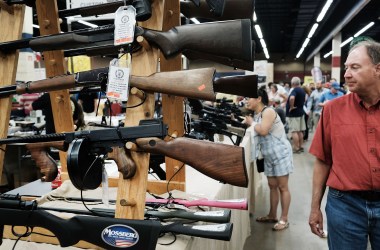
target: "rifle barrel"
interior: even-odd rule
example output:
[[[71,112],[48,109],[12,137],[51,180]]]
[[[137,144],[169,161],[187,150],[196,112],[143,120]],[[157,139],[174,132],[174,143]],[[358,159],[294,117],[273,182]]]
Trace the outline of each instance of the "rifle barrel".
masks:
[[[64,140],[66,135],[63,133],[52,133],[54,134],[38,135],[34,136],[16,137],[1,139],[0,140],[0,145],[2,144],[21,143],[31,143],[42,142],[59,141]]]

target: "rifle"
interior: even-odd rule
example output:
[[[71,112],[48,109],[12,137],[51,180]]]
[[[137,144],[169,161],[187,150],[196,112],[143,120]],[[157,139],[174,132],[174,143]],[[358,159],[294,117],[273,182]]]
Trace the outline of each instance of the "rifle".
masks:
[[[139,137],[148,137],[155,136],[163,138],[167,135],[167,127],[160,120],[141,120],[139,126],[86,131],[79,131],[67,133],[32,136],[17,138],[0,139],[0,144],[21,143],[29,143],[25,146],[30,152],[32,158],[36,161],[36,165],[41,169],[41,173],[44,175],[43,180],[48,181],[54,180],[58,172],[55,160],[51,158],[47,152],[51,146],[62,151],[68,151],[73,153],[68,158],[68,170],[72,182],[75,183],[77,188],[81,189],[82,186],[86,188],[93,189],[99,186],[101,182],[102,165],[102,161],[98,159],[98,156],[103,155],[116,162],[120,171],[125,179],[130,178],[135,175],[136,166],[131,157],[129,151],[125,150],[124,144],[128,141],[132,141]],[[87,174],[85,169],[73,166],[78,160],[78,153],[86,149],[89,155],[84,159],[80,158],[80,163],[87,166],[93,166]],[[78,148],[73,148],[73,143]],[[80,147],[81,143],[83,147]]]
[[[249,75],[234,77],[230,77],[214,78],[215,72],[215,68],[198,69],[155,73],[149,76],[130,76],[130,86],[138,88],[147,91],[158,92],[180,96],[214,101],[216,98],[216,93],[213,91],[221,91],[229,93],[253,97],[257,96],[257,76],[253,75]],[[58,76],[46,79],[2,87],[0,87],[0,99],[15,94],[34,93],[82,87],[102,86],[104,90],[108,79],[108,68],[100,68],[94,70],[79,72],[74,74]]]
[[[10,138],[0,140],[0,144],[19,143],[28,143],[32,158],[36,160],[37,164],[42,170],[51,169],[56,169],[55,161],[47,158],[46,149],[52,147],[68,151],[67,163],[68,173],[71,181],[75,187],[81,190],[97,188],[100,184],[102,179],[102,157],[108,155],[108,157],[115,160],[124,178],[129,178],[133,176],[136,169],[128,164],[130,160],[129,151],[123,147],[126,142],[134,142],[140,147],[137,149],[150,153],[162,154],[185,163],[202,173],[216,180],[233,185],[244,187],[248,187],[248,180],[245,163],[244,154],[244,148],[235,146],[213,143],[206,141],[201,141],[184,138],[178,138],[169,142],[162,141],[158,137],[162,138],[167,135],[167,127],[156,120],[141,120],[140,126],[87,131],[80,131],[67,133],[32,136],[20,138]],[[123,151],[128,156],[124,157]],[[149,140],[143,140],[146,136]],[[113,152],[111,147],[114,147]]]
[[[167,199],[159,197],[154,195],[155,198],[146,198],[146,206],[152,207],[157,208],[155,207],[160,207],[164,205],[169,208],[170,208],[177,204],[187,207],[198,206],[216,207],[221,208],[231,209],[248,210],[248,203],[246,198],[238,199],[215,200],[204,198],[193,200],[189,200],[177,198],[173,198]],[[63,197],[51,195],[49,196],[54,200],[80,201],[85,202],[102,202],[102,199],[85,198],[69,197]],[[116,202],[116,200],[110,200],[110,202]]]
[[[198,7],[194,2],[188,1],[180,1],[181,13],[188,18],[200,18],[212,20],[223,20],[246,19],[250,19],[253,17],[254,7],[254,0],[238,0],[240,1],[233,0],[229,0],[215,1],[213,2],[218,2],[219,6],[215,9],[223,9],[222,13],[217,13],[209,10],[206,4],[208,1],[204,0],[200,0]]]
[[[211,225],[200,225],[186,226],[180,222],[164,225],[157,221],[153,220],[136,220],[77,215],[69,219],[64,219],[54,215],[44,210],[38,209],[36,201],[4,200],[3,198],[0,202],[0,232],[3,233],[4,225],[32,227],[41,227],[49,230],[57,237],[59,242],[62,247],[72,246],[82,240],[106,249],[119,249],[127,246],[132,250],[138,250],[143,249],[148,250],[152,250],[156,248],[157,240],[160,234],[168,232],[206,238],[229,241],[231,237],[233,225],[230,223]]]
[[[146,206],[155,206],[158,204],[165,204],[169,206],[172,204],[177,204],[182,205],[186,207],[202,206],[211,207],[227,208],[232,209],[247,210],[248,208],[248,204],[247,199],[223,200],[211,200],[204,198],[205,199],[192,200],[190,201],[182,199],[166,199],[158,198],[160,199],[152,198],[147,198],[145,202]]]
[[[152,30],[136,26],[135,29],[135,37],[141,36],[151,44],[157,46],[162,52],[167,59],[180,53],[187,54],[199,53],[199,59],[202,59],[202,53],[207,55],[204,59],[212,57],[218,62],[233,66],[244,66],[244,69],[253,70],[254,52],[254,42],[252,41],[251,26],[251,21],[247,19],[238,20],[193,24],[175,27],[165,32]],[[27,48],[31,48],[36,51],[75,49],[79,49],[83,52],[88,48],[102,47],[120,49],[113,46],[113,39],[114,25],[107,25],[95,28],[85,29],[69,32],[62,34],[57,34],[0,43],[0,50],[4,53],[18,49]],[[135,42],[133,48],[139,47]]]
[[[62,19],[66,17],[79,15],[83,17],[93,16],[105,14],[109,13],[113,13],[121,6],[128,5],[132,5],[136,10],[136,21],[145,21],[149,19],[152,14],[150,0],[127,0],[125,1],[117,1],[101,4],[69,9],[61,10],[58,11],[58,16]],[[35,0],[4,0],[6,4],[10,5],[19,4],[24,4],[30,7],[35,7]],[[34,17],[36,20],[37,16],[35,13]]]
[[[172,209],[169,211],[162,211],[147,209],[145,212],[145,219],[158,219],[162,221],[176,219],[185,219],[194,221],[198,221],[218,223],[226,223],[230,222],[231,214],[231,210],[206,211],[192,211],[192,212],[181,209]],[[40,206],[41,209],[68,213],[88,215],[97,215],[103,217],[108,217],[115,218],[115,209],[105,208],[93,208],[89,210],[84,210],[61,208],[55,208]]]

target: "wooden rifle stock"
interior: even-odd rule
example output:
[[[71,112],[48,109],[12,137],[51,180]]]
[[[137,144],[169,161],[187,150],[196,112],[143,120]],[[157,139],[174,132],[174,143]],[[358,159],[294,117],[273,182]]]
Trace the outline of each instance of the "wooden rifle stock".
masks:
[[[224,0],[225,3],[224,6],[223,14],[220,16],[215,15],[215,13],[211,12],[209,7],[207,4],[206,0],[200,0],[200,4],[198,8],[193,2],[189,1],[180,1],[181,13],[188,18],[203,18],[213,20],[217,20],[221,21],[224,20],[247,19],[253,17],[254,5],[254,0],[238,0],[240,1],[232,0]]]
[[[214,143],[207,141],[203,141],[181,137],[180,137],[168,142],[157,138],[142,138],[136,139],[136,143],[141,150],[151,153],[163,154],[174,159],[184,162],[202,173],[221,182],[237,186],[244,187],[248,187],[248,180],[245,163],[244,152],[244,148],[235,146],[218,143]]]
[[[140,28],[142,27],[136,27],[137,34],[140,34],[151,43],[156,44],[161,50],[165,57],[169,57],[174,56],[181,52],[185,52],[187,50],[193,50],[202,53],[209,53],[215,55],[236,59],[248,61],[253,61],[253,53],[251,50],[252,39],[251,34],[251,21],[247,19],[238,20],[225,21],[186,25],[174,27],[168,31],[164,32],[145,29]]]

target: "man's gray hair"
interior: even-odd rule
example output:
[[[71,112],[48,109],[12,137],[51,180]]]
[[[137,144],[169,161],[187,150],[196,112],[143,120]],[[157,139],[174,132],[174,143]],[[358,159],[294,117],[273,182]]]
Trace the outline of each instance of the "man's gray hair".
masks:
[[[380,63],[380,43],[377,42],[372,40],[365,40],[367,41],[363,41],[356,44],[350,49],[349,53],[350,53],[355,49],[358,47],[363,46],[367,49],[368,56],[370,57],[373,64],[375,64],[375,65]]]
[[[301,83],[301,79],[298,77],[292,77],[291,82],[292,86],[293,84],[296,85],[300,85]]]

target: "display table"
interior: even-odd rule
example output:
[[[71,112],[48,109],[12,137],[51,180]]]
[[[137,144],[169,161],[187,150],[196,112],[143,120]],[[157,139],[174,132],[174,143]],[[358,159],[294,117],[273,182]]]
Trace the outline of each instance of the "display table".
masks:
[[[178,236],[176,242],[169,246],[157,245],[157,249],[209,249],[221,250],[224,249],[243,249],[246,238],[250,235],[250,223],[249,212],[254,212],[253,199],[257,184],[260,180],[260,176],[253,175],[253,166],[251,163],[250,150],[251,140],[248,132],[242,143],[245,148],[246,164],[250,183],[248,188],[237,187],[227,184],[222,184],[202,174],[190,167],[186,165],[186,195],[206,198],[211,199],[234,199],[249,198],[249,211],[239,210],[232,210],[231,221],[234,224],[232,236],[230,241],[223,241],[187,236]],[[25,195],[29,196],[33,195],[42,196],[50,191],[49,183],[45,183],[36,181],[14,190],[7,193]],[[101,191],[84,191],[84,197],[93,197],[97,192],[98,198]],[[0,248],[1,249],[10,249],[9,246],[13,246],[14,241],[6,240]],[[38,244],[38,249],[54,249],[48,244]],[[116,191],[109,187],[109,198],[116,197]],[[159,242],[169,242],[173,239],[169,236],[159,239]],[[173,191],[173,197],[178,198],[183,195],[178,191]],[[35,245],[36,243],[23,242],[17,244],[31,244]],[[74,247],[64,248],[67,249],[79,249]],[[70,197],[75,194],[69,194]]]

